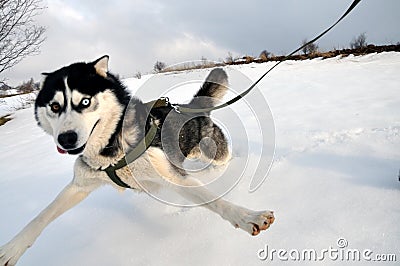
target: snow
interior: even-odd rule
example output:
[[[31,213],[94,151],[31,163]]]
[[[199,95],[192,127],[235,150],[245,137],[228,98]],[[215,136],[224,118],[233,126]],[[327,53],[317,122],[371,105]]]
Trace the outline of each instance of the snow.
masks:
[[[33,92],[31,93],[25,94],[12,96],[4,98],[0,98],[0,117],[14,113],[15,111],[33,106],[36,96],[37,92]]]
[[[400,53],[388,52],[357,57],[288,61],[283,63],[258,85],[264,99],[249,95],[245,103],[237,103],[227,111],[219,109],[214,116],[224,118],[224,112],[235,111],[245,128],[253,147],[259,146],[258,125],[247,106],[263,105],[266,100],[273,115],[275,127],[275,159],[266,180],[254,193],[248,193],[251,169],[246,170],[236,187],[225,196],[228,200],[253,209],[270,209],[275,211],[276,220],[270,229],[256,237],[251,237],[204,208],[180,208],[164,204],[146,195],[128,191],[120,193],[109,187],[102,187],[79,205],[63,215],[45,229],[34,245],[21,258],[19,265],[258,265],[266,264],[281,265],[282,261],[278,259],[262,261],[258,257],[259,249],[293,250],[338,248],[337,239],[346,238],[349,249],[370,249],[376,254],[395,254],[400,261],[400,204],[400,184],[399,180],[400,158]],[[45,207],[72,178],[73,156],[58,155],[52,139],[36,126],[32,108],[16,111],[11,121],[0,127],[1,140],[0,151],[0,193],[1,197],[0,244],[7,242],[28,222]],[[238,71],[255,81],[272,63],[232,66],[228,72]],[[234,158],[233,163],[247,156],[247,147],[229,123]],[[183,79],[187,74],[204,78],[210,70],[197,70],[188,72],[158,75],[164,80],[175,81]],[[125,82],[134,92],[152,76],[144,76],[141,80],[127,78]],[[1,102],[0,111],[13,109],[14,99]],[[343,265],[346,261],[336,261],[326,258],[320,265]],[[174,102],[187,96],[180,93],[171,94]],[[257,150],[250,147],[250,167]],[[301,264],[317,264],[318,262],[301,261]]]

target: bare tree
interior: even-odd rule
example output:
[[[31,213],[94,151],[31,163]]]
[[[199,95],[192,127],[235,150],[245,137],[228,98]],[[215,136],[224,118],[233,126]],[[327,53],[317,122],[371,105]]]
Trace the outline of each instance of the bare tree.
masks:
[[[228,56],[226,58],[225,62],[229,64],[234,62],[234,60],[233,56],[231,52],[228,52]]]
[[[355,38],[354,37],[351,43],[350,41],[350,45],[351,49],[355,49],[362,48],[367,46],[366,35],[366,33],[361,33],[360,35]]]
[[[303,51],[304,55],[310,54],[314,54],[314,53],[318,52],[318,48],[319,48],[317,44],[313,43],[306,44],[309,42],[307,41],[309,40],[305,39],[302,41],[302,45],[304,46],[302,49],[302,53]]]
[[[166,68],[166,64],[165,63],[160,61],[156,61],[156,62],[153,68],[156,73],[159,73],[160,72]]]
[[[0,0],[0,73],[14,66],[27,56],[37,54],[41,45],[45,39],[44,35],[45,31],[44,27],[35,24],[35,17],[45,8],[42,4],[42,0]]]

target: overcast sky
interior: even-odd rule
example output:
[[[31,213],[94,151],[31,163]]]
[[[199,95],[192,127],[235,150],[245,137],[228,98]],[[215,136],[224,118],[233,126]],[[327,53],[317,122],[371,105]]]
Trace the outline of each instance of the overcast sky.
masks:
[[[265,49],[277,55],[286,54],[297,48],[304,38],[310,39],[332,24],[349,6],[353,0],[248,0],[244,1],[212,0],[191,1],[187,0],[158,0],[154,1],[144,0],[48,0],[44,2],[47,8],[38,19],[38,24],[45,26],[47,38],[39,55],[28,57],[10,71],[3,74],[13,86],[32,77],[39,81],[41,72],[48,72],[77,61],[92,61],[105,54],[110,55],[110,70],[124,77],[131,77],[138,71],[144,74],[150,72],[157,60],[170,64],[175,64],[183,61],[198,60],[204,57],[210,60],[226,59],[229,51],[234,57],[248,54],[256,57]],[[366,33],[368,43],[379,44],[397,44],[400,40],[400,0],[362,0],[358,7],[340,24],[318,42],[321,51],[349,47],[350,41],[361,33]]]

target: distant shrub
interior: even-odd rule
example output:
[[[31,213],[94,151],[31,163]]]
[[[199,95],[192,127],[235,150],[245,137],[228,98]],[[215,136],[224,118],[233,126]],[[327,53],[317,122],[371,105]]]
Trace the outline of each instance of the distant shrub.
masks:
[[[33,78],[32,77],[29,81],[25,82],[24,82],[20,85],[15,88],[21,93],[29,93],[35,91],[39,89],[39,83],[35,82]]]
[[[153,69],[154,69],[155,72],[158,73],[165,69],[166,68],[166,64],[165,63],[160,61],[156,61],[156,62]]]
[[[228,52],[228,56],[226,57],[225,62],[229,64],[229,63],[233,63],[235,61],[231,52]]]
[[[304,46],[302,49],[303,54],[305,55],[310,54],[314,54],[318,52],[318,48],[319,48],[317,44],[313,43],[306,44],[309,42],[307,41],[309,40],[305,39],[302,41],[302,45]]]
[[[267,61],[271,54],[267,50],[263,50],[260,54],[259,57],[261,60],[266,61]]]
[[[250,63],[254,61],[254,57],[252,56],[247,55],[242,58],[244,59],[246,63]]]
[[[367,46],[366,35],[365,33],[361,33],[360,35],[354,38],[353,39],[350,43],[350,47],[351,49],[355,49],[362,48]]]
[[[137,71],[134,75],[135,78],[140,79],[141,79],[142,75],[140,71]]]

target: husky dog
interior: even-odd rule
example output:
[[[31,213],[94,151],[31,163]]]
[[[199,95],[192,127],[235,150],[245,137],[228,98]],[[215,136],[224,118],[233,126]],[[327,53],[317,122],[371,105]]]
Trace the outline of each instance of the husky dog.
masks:
[[[169,104],[151,108],[135,97],[131,97],[119,79],[108,71],[108,56],[104,56],[93,62],[73,64],[50,73],[44,73],[45,77],[35,103],[35,116],[39,126],[53,137],[59,153],[80,154],[74,165],[74,178],[60,193],[52,203],[46,208],[9,242],[0,248],[0,265],[15,265],[19,258],[32,244],[49,223],[84,199],[93,191],[101,185],[110,184],[117,188],[121,186],[139,190],[145,189],[149,191],[169,186],[171,182],[178,185],[172,187],[175,192],[195,204],[200,204],[218,214],[234,226],[254,235],[268,228],[274,221],[273,211],[253,211],[216,197],[202,185],[200,181],[192,177],[180,166],[186,157],[202,155],[208,158],[218,165],[229,161],[230,155],[226,138],[221,130],[210,118],[210,111],[203,110],[216,105],[226,92],[228,84],[227,76],[224,70],[218,68],[211,71],[200,89],[188,105],[180,105],[188,108],[199,109],[203,108],[201,115],[189,117]],[[130,164],[115,171],[120,183],[116,184],[104,170],[118,163],[128,151],[134,150],[145,137],[154,124],[157,128],[149,146]],[[211,138],[215,144],[213,150],[200,142],[205,138]],[[167,158],[166,149],[173,160]],[[161,129],[166,137],[162,140]],[[172,145],[178,140],[178,145]]]

